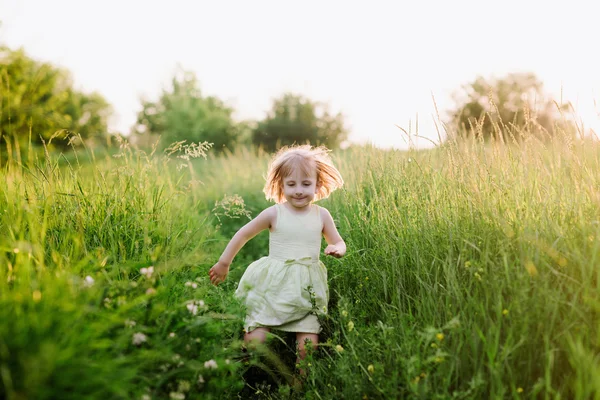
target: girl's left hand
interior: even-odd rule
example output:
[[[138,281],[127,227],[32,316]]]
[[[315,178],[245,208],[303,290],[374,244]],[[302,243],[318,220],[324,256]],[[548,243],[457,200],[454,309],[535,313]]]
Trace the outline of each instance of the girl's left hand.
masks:
[[[345,249],[342,249],[335,245],[329,245],[325,248],[324,252],[327,256],[328,255],[332,256],[336,258],[341,258],[345,253]]]

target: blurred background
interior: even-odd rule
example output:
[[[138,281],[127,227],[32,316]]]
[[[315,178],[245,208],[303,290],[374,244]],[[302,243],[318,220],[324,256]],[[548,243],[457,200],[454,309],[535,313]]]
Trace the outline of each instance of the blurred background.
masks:
[[[315,140],[333,147],[370,142],[379,147],[429,147],[444,139],[452,123],[463,123],[495,108],[487,101],[492,90],[499,113],[507,123],[521,118],[517,111],[527,106],[539,114],[542,126],[550,127],[559,110],[584,135],[599,131],[599,108],[595,101],[600,90],[600,61],[594,56],[595,7],[591,2],[498,1],[341,2],[222,1],[218,2],[170,1],[141,1],[3,0],[0,4],[0,30],[2,89],[2,131],[4,135],[49,136],[62,129],[90,138],[112,134],[131,135],[131,142],[151,142],[159,133],[164,140],[212,141],[217,149],[250,143],[275,147],[275,143]]]

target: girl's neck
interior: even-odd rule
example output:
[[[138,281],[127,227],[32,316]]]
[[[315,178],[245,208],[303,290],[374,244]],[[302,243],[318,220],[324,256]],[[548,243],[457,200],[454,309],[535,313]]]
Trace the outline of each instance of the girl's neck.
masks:
[[[295,214],[301,215],[308,214],[312,208],[313,204],[314,203],[311,203],[300,209],[297,208],[291,205],[287,202],[283,202],[285,203],[282,203],[282,206],[289,210],[291,212]]]

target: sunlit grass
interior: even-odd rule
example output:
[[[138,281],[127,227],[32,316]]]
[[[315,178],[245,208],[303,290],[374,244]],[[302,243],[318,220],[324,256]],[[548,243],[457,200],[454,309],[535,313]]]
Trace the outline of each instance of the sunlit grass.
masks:
[[[299,398],[589,398],[600,395],[598,270],[600,258],[600,149],[597,142],[559,137],[548,143],[530,142],[515,146],[449,143],[429,151],[386,151],[365,147],[332,153],[347,185],[320,204],[330,210],[348,246],[348,255],[340,260],[325,258],[332,297],[319,351],[311,358],[308,379]],[[239,360],[243,312],[233,299],[233,291],[247,263],[267,253],[268,233],[260,234],[236,256],[228,282],[217,288],[210,286],[206,274],[233,233],[247,221],[239,200],[222,202],[225,196],[239,195],[252,217],[268,205],[261,191],[269,155],[249,150],[195,161],[176,158],[183,153],[140,152],[123,144],[116,154],[103,155],[81,148],[77,156],[11,160],[3,168],[0,184],[0,248],[0,319],[11,322],[0,324],[0,389],[10,398],[178,398],[234,398],[243,386],[242,374],[249,367]],[[284,398],[291,391],[286,371],[294,368],[289,342],[274,339],[269,345],[277,352],[251,356],[249,362],[271,370],[281,385],[263,397]]]

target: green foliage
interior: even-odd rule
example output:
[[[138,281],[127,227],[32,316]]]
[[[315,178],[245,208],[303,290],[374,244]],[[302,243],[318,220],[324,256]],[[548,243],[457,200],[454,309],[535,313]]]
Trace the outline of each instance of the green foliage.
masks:
[[[107,133],[107,121],[111,112],[111,108],[104,98],[97,93],[86,94],[75,90],[68,72],[47,63],[42,63],[29,58],[22,49],[16,51],[3,46],[0,49],[0,136],[6,140],[17,141],[24,145],[29,139],[30,133],[33,144],[41,143],[40,136],[48,143],[51,137],[66,138],[71,133],[80,134],[82,139],[103,138]],[[60,147],[67,147],[68,141],[54,139],[53,143]]]
[[[315,145],[321,144],[331,148],[337,148],[347,138],[347,133],[341,113],[334,115],[330,114],[326,105],[309,100],[302,96],[286,93],[280,98],[275,100],[272,108],[265,119],[259,122],[253,133],[252,139],[254,144],[262,146],[269,151],[275,151],[279,146],[309,143]]]
[[[233,148],[239,138],[241,130],[232,119],[233,109],[227,106],[218,98],[211,96],[206,97],[202,96],[195,74],[190,72],[181,71],[178,75],[173,77],[170,90],[164,90],[157,102],[142,100],[142,110],[138,113],[137,122],[133,132],[140,134],[151,134],[160,135],[164,147],[174,142],[186,140],[188,142],[206,142],[213,143],[215,150],[220,151]]]
[[[479,137],[486,141],[493,139],[505,142],[521,141],[533,135],[544,140],[554,135],[558,129],[564,131],[573,129],[573,125],[566,120],[562,113],[568,109],[568,105],[557,105],[549,95],[544,93],[542,84],[533,73],[512,73],[503,78],[486,80],[482,77],[463,87],[461,92],[455,94],[455,99],[458,105],[451,113],[451,125],[458,138],[473,137]]]
[[[111,156],[80,150],[68,165],[63,157],[12,163],[10,159],[0,175],[0,252],[0,322],[0,351],[0,398],[26,398],[162,398],[211,399],[246,398],[325,399],[354,398],[459,399],[502,398],[594,398],[599,396],[600,309],[597,266],[600,259],[599,197],[600,177],[600,148],[597,142],[572,141],[559,135],[542,147],[527,141],[518,148],[497,143],[453,142],[433,150],[404,152],[355,147],[333,154],[347,185],[319,204],[329,209],[349,249],[344,259],[322,258],[327,266],[331,298],[319,349],[301,365],[309,372],[300,391],[292,388],[295,354],[288,335],[275,336],[266,348],[241,353],[243,311],[232,294],[248,262],[268,253],[268,232],[248,243],[234,260],[228,281],[218,287],[210,285],[207,274],[234,232],[247,221],[245,209],[254,217],[268,205],[261,191],[268,154],[241,149],[218,157],[188,159],[193,152],[148,155],[121,142],[119,151]],[[267,384],[243,385],[259,369],[265,371]]]

